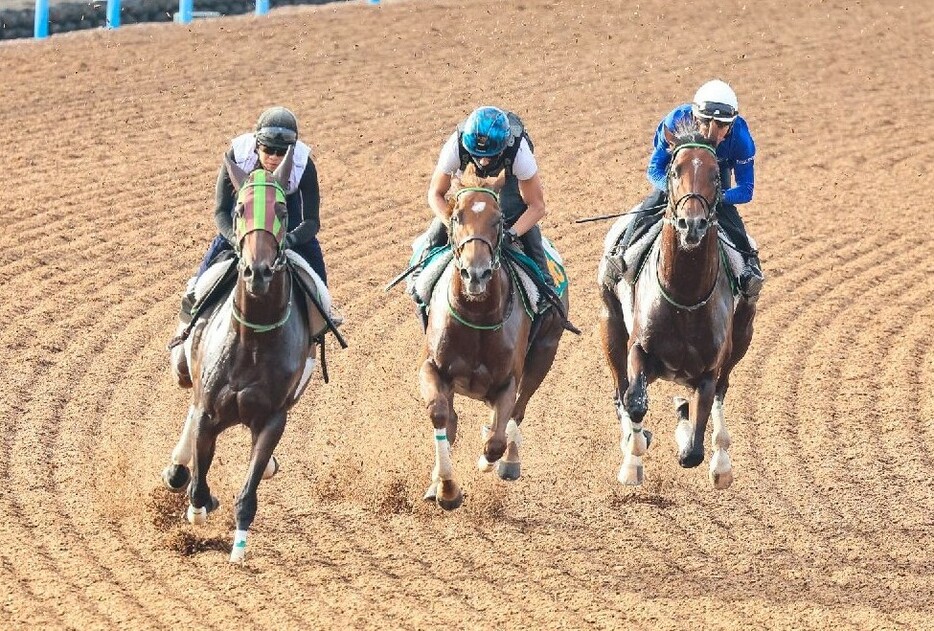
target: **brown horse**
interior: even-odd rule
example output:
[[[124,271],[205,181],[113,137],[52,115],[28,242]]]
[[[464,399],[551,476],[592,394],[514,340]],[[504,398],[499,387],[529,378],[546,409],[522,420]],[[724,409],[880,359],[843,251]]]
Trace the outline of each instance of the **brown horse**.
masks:
[[[458,417],[453,407],[455,393],[484,401],[492,409],[492,425],[484,429],[485,446],[477,464],[482,471],[491,471],[498,460],[497,473],[503,480],[516,480],[520,475],[520,427],[529,400],[551,369],[564,328],[562,315],[554,308],[545,312],[536,326],[524,307],[514,267],[503,256],[504,224],[496,188],[484,188],[476,177],[472,165],[468,167],[452,197],[449,233],[454,255],[431,298],[424,353],[419,375],[421,392],[434,430],[435,466],[425,499],[451,511],[462,504],[462,493],[454,478],[450,449],[455,440]],[[566,291],[562,299],[566,313],[568,304]]]
[[[696,467],[704,461],[705,430],[712,411],[714,452],[709,473],[714,488],[727,489],[734,480],[728,450],[730,439],[723,416],[723,405],[731,371],[746,353],[752,337],[756,306],[741,299],[736,303],[718,237],[716,208],[722,194],[715,147],[692,126],[665,133],[673,154],[667,176],[668,198],[661,235],[632,287],[623,279],[612,288],[603,285],[601,324],[603,347],[616,385],[615,404],[622,431],[622,447],[625,457],[618,477],[623,484],[641,484],[643,478],[642,457],[651,442],[651,434],[642,425],[648,406],[648,385],[659,378],[678,383],[694,390],[691,402],[676,397],[675,404],[679,422],[675,433],[681,467]]]
[[[293,308],[296,298],[283,244],[287,219],[284,186],[292,165],[291,148],[274,174],[259,169],[248,175],[226,157],[226,168],[239,192],[234,216],[239,258],[237,283],[231,298],[221,302],[210,315],[199,322],[185,344],[173,350],[174,370],[182,387],[192,387],[192,397],[185,425],[162,479],[167,487],[177,493],[188,487],[190,502],[186,517],[194,524],[203,524],[220,503],[209,491],[207,475],[213,459],[217,436],[224,430],[241,422],[252,432],[252,448],[246,481],[235,503],[236,529],[230,561],[244,560],[247,532],[257,511],[257,488],[261,479],[272,477],[279,468],[272,454],[284,430],[288,410],[295,404],[308,382],[314,363],[314,345],[310,342],[309,325],[302,308]]]

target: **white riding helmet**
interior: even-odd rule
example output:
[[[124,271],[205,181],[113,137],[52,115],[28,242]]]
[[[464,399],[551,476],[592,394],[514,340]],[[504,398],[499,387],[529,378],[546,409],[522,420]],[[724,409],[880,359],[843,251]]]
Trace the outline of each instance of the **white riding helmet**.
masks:
[[[728,122],[732,122],[738,114],[738,101],[735,93],[729,85],[721,80],[716,79],[707,82],[698,89],[694,97],[692,105],[692,113],[697,117]]]

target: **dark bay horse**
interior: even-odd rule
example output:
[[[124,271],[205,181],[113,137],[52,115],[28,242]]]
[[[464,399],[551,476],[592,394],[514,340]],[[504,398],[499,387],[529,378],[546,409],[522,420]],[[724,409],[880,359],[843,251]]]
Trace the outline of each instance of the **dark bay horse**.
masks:
[[[485,438],[484,451],[477,463],[482,472],[495,468],[502,479],[515,481],[520,475],[520,427],[528,402],[552,366],[564,328],[564,317],[555,308],[545,311],[536,327],[522,302],[515,268],[503,257],[504,221],[499,205],[498,189],[484,187],[470,164],[452,196],[449,229],[454,255],[431,298],[424,353],[419,375],[421,393],[434,429],[435,465],[425,499],[449,511],[462,505],[462,492],[455,481],[450,449],[455,440],[458,417],[454,409],[454,393],[485,401],[492,411],[492,426],[481,431]],[[567,293],[561,298],[567,312]]]
[[[220,503],[209,491],[207,475],[213,459],[217,437],[223,430],[242,422],[252,433],[252,449],[246,479],[235,505],[236,529],[230,561],[244,561],[247,533],[257,511],[257,488],[261,479],[272,477],[279,468],[272,454],[284,430],[288,410],[295,404],[308,382],[314,362],[314,346],[310,341],[308,320],[295,303],[293,283],[282,244],[287,222],[284,188],[293,161],[291,148],[275,173],[259,170],[247,174],[226,157],[226,168],[239,192],[234,218],[239,258],[237,282],[231,298],[221,302],[208,317],[199,322],[185,344],[173,349],[173,368],[182,387],[192,386],[192,398],[184,427],[162,479],[169,489],[178,493],[188,488],[190,503],[186,517],[194,524],[203,524]]]
[[[716,208],[722,193],[715,147],[692,126],[665,133],[673,155],[667,177],[668,199],[660,239],[650,253],[633,287],[623,280],[612,287],[602,286],[601,328],[603,347],[616,385],[615,404],[621,425],[624,460],[618,479],[625,484],[641,484],[643,477],[642,457],[651,442],[651,434],[642,427],[648,407],[648,385],[660,378],[678,383],[693,390],[691,401],[676,397],[675,406],[679,421],[675,433],[682,467],[695,467],[703,462],[706,425],[712,411],[714,452],[708,473],[714,488],[725,489],[732,485],[733,475],[728,450],[731,441],[724,421],[723,406],[731,371],[744,356],[751,341],[756,307],[739,298],[736,303],[718,237]]]

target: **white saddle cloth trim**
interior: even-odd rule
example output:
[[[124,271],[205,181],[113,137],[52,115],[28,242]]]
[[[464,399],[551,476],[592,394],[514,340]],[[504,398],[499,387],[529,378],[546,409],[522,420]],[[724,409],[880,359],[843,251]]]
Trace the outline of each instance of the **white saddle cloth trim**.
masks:
[[[195,295],[196,301],[200,301],[227,270],[229,266],[235,264],[235,261],[231,259],[226,259],[213,263],[197,280],[195,286]]]
[[[428,304],[431,298],[431,288],[439,286],[441,276],[452,262],[453,256],[453,251],[449,251],[437,256],[425,267],[420,272],[414,282],[414,287],[411,289],[423,304]]]

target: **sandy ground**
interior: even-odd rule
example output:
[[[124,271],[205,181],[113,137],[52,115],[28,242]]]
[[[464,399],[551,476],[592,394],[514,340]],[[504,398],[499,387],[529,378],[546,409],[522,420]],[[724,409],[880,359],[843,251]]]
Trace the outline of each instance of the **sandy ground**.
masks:
[[[934,16],[926,2],[726,2],[686,11],[660,0],[526,3],[432,1],[291,8],[182,26],[143,25],[10,43],[2,48],[2,140],[8,173],[0,241],[0,347],[4,348],[0,394],[0,625],[4,628],[600,628],[930,628],[934,623],[934,464],[933,270],[929,214],[934,154],[926,132],[930,106]],[[756,197],[742,212],[761,245],[767,280],[751,351],[735,372],[726,407],[737,482],[725,493],[710,489],[704,468],[681,470],[676,460],[669,384],[652,385],[648,426],[656,432],[642,488],[623,488],[614,479],[621,460],[609,378],[599,346],[595,273],[606,224],[572,224],[577,217],[624,210],[649,191],[643,172],[657,119],[714,75],[734,84],[758,144]],[[184,504],[161,490],[159,476],[180,430],[189,395],[171,381],[164,344],[172,334],[180,291],[214,233],[211,211],[216,168],[226,144],[273,102],[291,105],[316,153],[323,194],[322,242],[351,348],[330,347],[331,384],[316,379],[293,413],[277,454],[284,470],[262,487],[246,566],[228,565],[232,500],[242,480],[250,437],[238,428],[222,436],[210,480],[223,505],[202,530],[183,522]],[[566,257],[574,318],[585,334],[564,337],[555,366],[526,416],[523,479],[507,485],[475,471],[483,406],[461,401],[461,435],[453,462],[468,497],[461,510],[447,514],[420,501],[432,467],[432,432],[417,391],[416,367],[421,335],[408,298],[381,286],[405,265],[411,240],[429,218],[423,194],[440,145],[460,117],[484,102],[520,111],[534,137],[550,210],[543,227]]]

